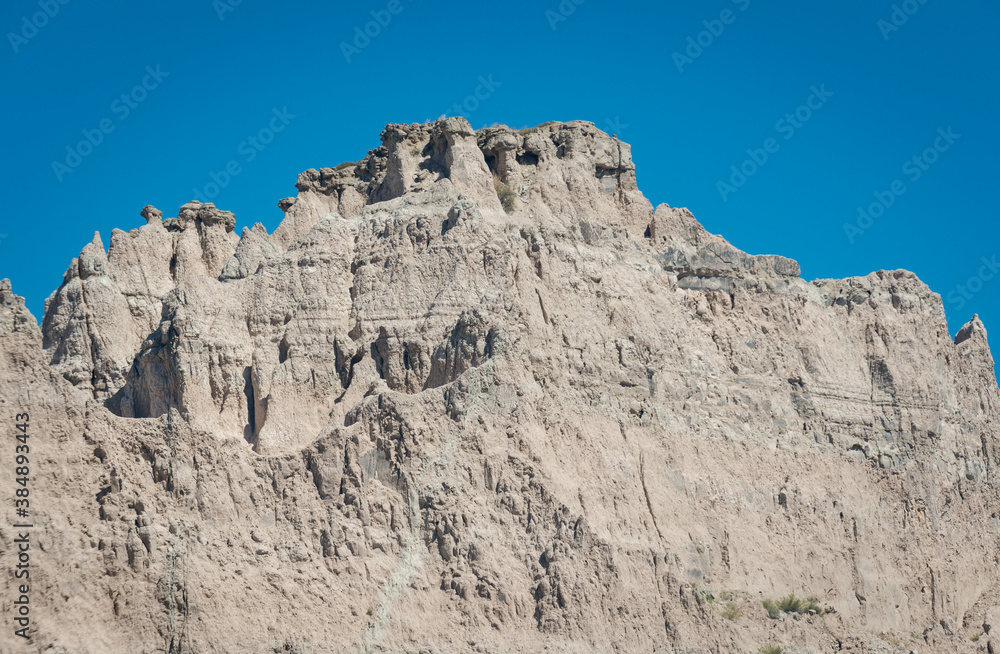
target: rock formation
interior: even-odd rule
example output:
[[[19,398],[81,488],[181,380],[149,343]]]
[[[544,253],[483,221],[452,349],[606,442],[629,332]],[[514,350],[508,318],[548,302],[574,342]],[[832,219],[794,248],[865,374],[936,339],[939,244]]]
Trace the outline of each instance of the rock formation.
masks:
[[[31,641],[13,636],[13,605],[5,599],[0,650],[7,652],[753,652],[771,643],[791,651],[996,652],[1000,595],[1000,398],[984,327],[977,317],[950,339],[940,297],[907,271],[880,271],[859,279],[804,281],[790,258],[748,255],[704,229],[686,209],[652,206],[638,190],[629,146],[582,121],[474,131],[464,119],[451,118],[424,125],[390,125],[362,161],[299,174],[296,197],[279,201],[286,218],[271,236],[258,224],[237,236],[235,215],[209,204],[187,203],[173,219],[145,206],[143,226],[88,243],[47,302],[41,329],[5,280],[0,285],[0,412],[9,433],[19,412],[31,414]],[[4,569],[13,570],[17,518],[9,501],[0,540]],[[797,611],[764,609],[792,593],[816,602]],[[7,574],[3,597],[15,597],[18,580]],[[13,466],[14,439],[6,439],[3,459]]]

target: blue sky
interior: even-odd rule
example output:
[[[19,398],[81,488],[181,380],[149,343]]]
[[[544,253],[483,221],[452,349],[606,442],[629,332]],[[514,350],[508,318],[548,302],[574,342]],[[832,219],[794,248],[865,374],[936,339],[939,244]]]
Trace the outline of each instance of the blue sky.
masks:
[[[350,3],[213,0],[126,4],[72,0],[9,1],[0,10],[2,74],[5,89],[2,168],[5,208],[0,223],[0,277],[9,277],[37,317],[70,261],[94,234],[141,226],[140,208],[151,203],[170,216],[187,200],[218,190],[212,201],[236,214],[239,226],[259,221],[272,231],[282,217],[276,201],[293,194],[297,172],[358,159],[376,145],[383,125],[462,114],[477,128],[497,122],[521,128],[550,120],[589,120],[632,144],[640,188],[652,202],[689,207],[705,226],[750,253],[775,253],[798,259],[805,278],[860,276],[879,269],[909,268],[943,297],[952,334],[977,311],[989,329],[1000,330],[1000,271],[995,184],[1000,137],[996,116],[999,8],[995,3],[933,0],[770,3],[759,0],[720,0],[674,3],[580,0],[496,4],[384,0]]]

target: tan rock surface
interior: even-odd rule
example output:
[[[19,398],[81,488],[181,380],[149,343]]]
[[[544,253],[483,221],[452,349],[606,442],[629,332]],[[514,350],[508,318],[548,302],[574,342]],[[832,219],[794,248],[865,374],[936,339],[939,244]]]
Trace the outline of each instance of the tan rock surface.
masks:
[[[531,130],[473,129],[455,118],[424,125],[389,125],[378,148],[356,164],[300,174],[297,197],[280,201],[287,218],[270,237],[259,224],[236,237],[232,213],[190,202],[172,219],[147,206],[144,226],[87,244],[48,303],[41,330],[5,281],[0,286],[0,413],[9,428],[19,411],[32,414],[33,638],[29,644],[3,631],[2,651],[97,652],[752,652],[771,642],[792,651],[978,652],[997,640],[995,629],[977,641],[1000,598],[998,389],[984,327],[977,317],[950,339],[940,298],[908,271],[880,271],[859,279],[805,281],[789,258],[747,255],[701,227],[688,210],[650,205],[638,190],[629,146],[582,122],[547,124]],[[830,611],[768,617],[761,601],[793,593]],[[509,215],[494,190],[494,176],[516,195]],[[3,564],[11,569],[14,533],[0,530]]]

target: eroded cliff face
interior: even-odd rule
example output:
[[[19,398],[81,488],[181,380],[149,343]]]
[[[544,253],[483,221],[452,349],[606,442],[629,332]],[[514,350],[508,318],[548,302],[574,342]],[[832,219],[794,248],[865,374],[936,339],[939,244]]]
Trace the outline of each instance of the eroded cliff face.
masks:
[[[37,473],[32,505],[39,549],[33,579],[36,634],[30,644],[3,633],[3,651],[130,652],[417,652],[752,651],[769,642],[816,652],[833,649],[952,652],[1000,647],[996,630],[975,642],[989,607],[1000,603],[998,389],[984,327],[976,318],[950,339],[940,298],[908,271],[878,272],[860,279],[804,281],[789,258],[747,255],[703,229],[687,210],[649,204],[637,189],[629,146],[583,122],[553,123],[520,132],[501,127],[474,132],[462,118],[421,125],[389,125],[378,147],[357,163],[300,174],[297,197],[280,201],[286,219],[271,236],[259,224],[236,235],[234,214],[192,201],[166,221],[153,206],[142,210],[147,225],[87,244],[47,303],[41,330],[7,283],[0,285],[0,405],[5,416],[31,412]],[[793,593],[817,599],[830,613],[770,620],[760,602]],[[0,532],[5,561],[12,555],[12,534]],[[514,193],[505,211],[496,189]]]

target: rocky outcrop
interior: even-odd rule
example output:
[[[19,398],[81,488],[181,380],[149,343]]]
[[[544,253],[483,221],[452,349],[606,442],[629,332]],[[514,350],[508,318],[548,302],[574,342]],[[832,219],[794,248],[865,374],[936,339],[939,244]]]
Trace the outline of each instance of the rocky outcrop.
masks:
[[[10,279],[1,279],[0,284],[0,336],[7,337],[18,334],[25,338],[34,340],[41,337],[36,321],[26,309],[24,299],[13,293]]]
[[[461,118],[420,125],[390,125],[363,160],[299,175],[297,196],[279,201],[286,218],[271,236],[259,223],[236,237],[234,214],[194,201],[166,220],[154,207],[143,208],[144,226],[87,244],[47,303],[41,331],[7,283],[0,282],[0,407],[31,413],[45,470],[32,493],[40,548],[32,651],[312,652],[755,651],[768,642],[811,651],[906,648],[927,652],[974,652],[996,641],[992,607],[1000,605],[997,414],[1000,398],[985,328],[976,317],[951,339],[940,298],[908,271],[880,271],[858,279],[804,281],[796,261],[775,255],[749,255],[706,231],[686,209],[650,205],[638,190],[629,146],[583,122],[552,123],[519,132],[502,126],[475,131]],[[792,594],[816,599],[818,610],[768,617],[762,602]],[[25,646],[5,633],[0,650]]]
[[[226,263],[219,277],[220,281],[243,279],[259,271],[268,261],[278,258],[280,254],[268,237],[266,230],[262,224],[257,223],[251,228],[245,226],[232,258]]]

